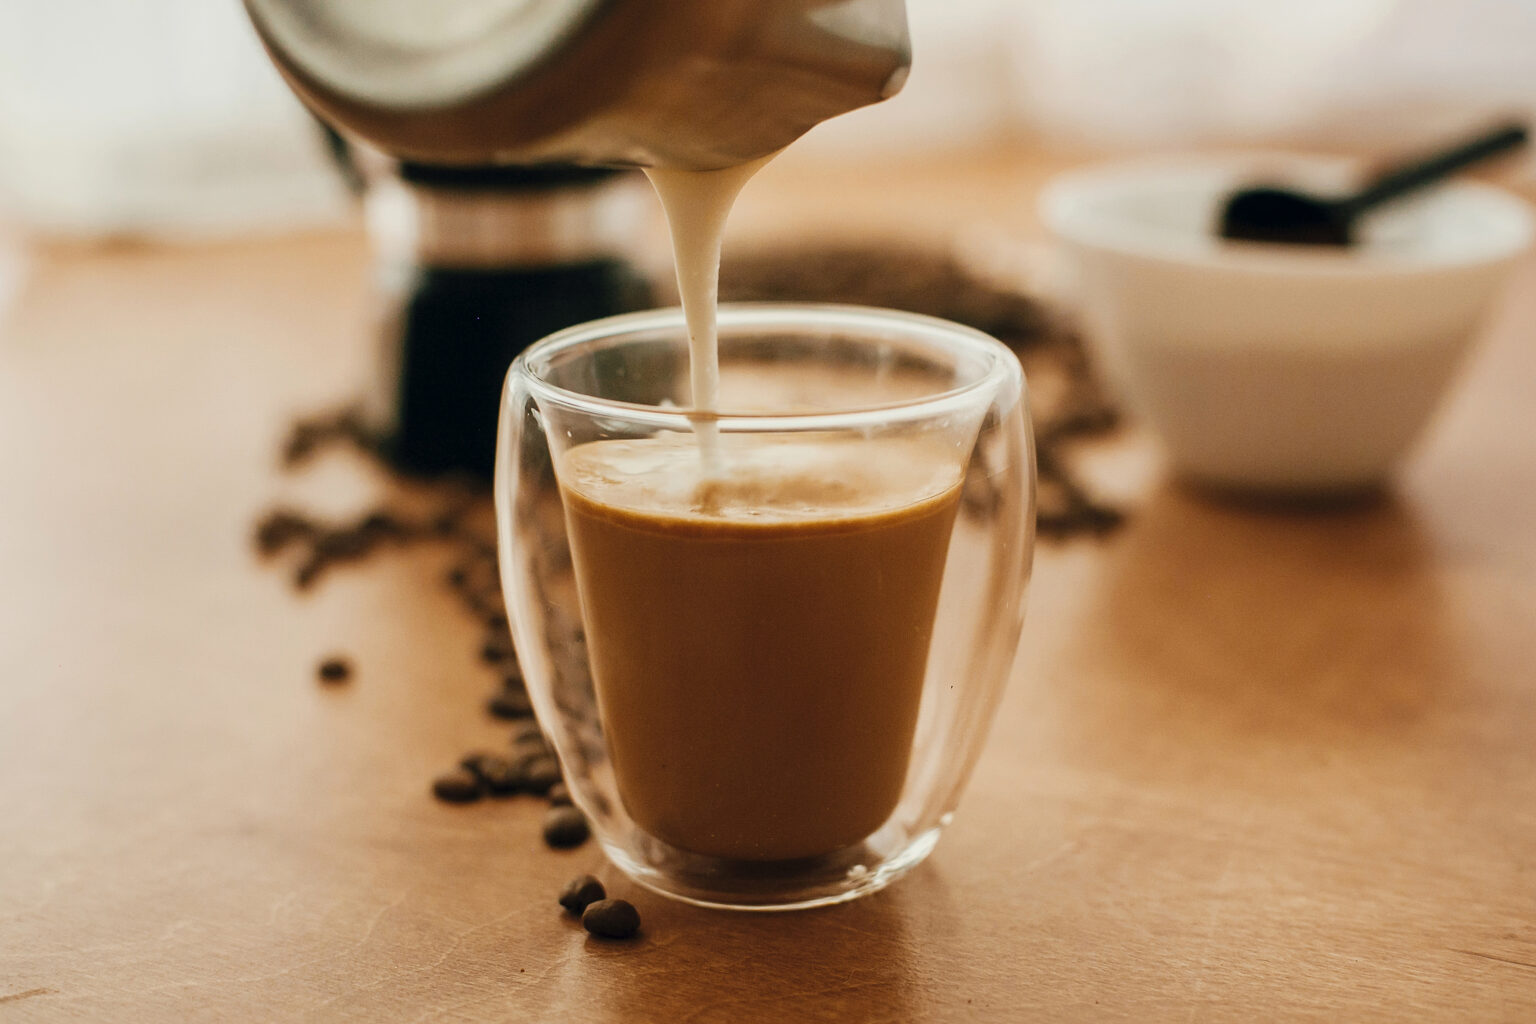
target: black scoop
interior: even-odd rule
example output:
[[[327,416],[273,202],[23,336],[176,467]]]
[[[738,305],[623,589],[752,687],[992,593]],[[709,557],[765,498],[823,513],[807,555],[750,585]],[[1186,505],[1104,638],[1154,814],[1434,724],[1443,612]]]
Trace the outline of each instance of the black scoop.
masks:
[[[1347,246],[1352,243],[1355,224],[1362,214],[1385,202],[1435,182],[1467,166],[1524,145],[1528,133],[1524,124],[1511,123],[1426,157],[1417,158],[1385,171],[1354,195],[1326,198],[1271,185],[1242,188],[1227,199],[1220,218],[1219,235],[1225,239],[1296,244]]]

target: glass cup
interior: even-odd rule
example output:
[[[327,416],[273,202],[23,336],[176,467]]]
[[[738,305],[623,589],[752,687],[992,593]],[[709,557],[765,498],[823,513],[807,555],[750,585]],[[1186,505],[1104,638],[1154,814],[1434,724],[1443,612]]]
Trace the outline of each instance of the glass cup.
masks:
[[[938,319],[891,311],[827,305],[755,304],[720,308],[720,412],[690,411],[687,334],[680,310],[616,316],[558,332],[530,347],[509,370],[502,403],[495,491],[502,576],[513,634],[538,720],[555,748],[572,794],[609,859],[643,886],[695,904],[741,909],[788,909],[840,902],[879,890],[931,852],[979,755],[1016,651],[1033,546],[1034,462],[1022,370],[1007,347],[979,332]]]

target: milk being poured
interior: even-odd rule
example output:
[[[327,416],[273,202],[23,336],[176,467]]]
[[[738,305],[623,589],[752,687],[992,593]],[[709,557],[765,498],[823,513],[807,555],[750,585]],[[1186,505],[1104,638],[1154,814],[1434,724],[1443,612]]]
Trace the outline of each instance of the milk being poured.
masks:
[[[749,179],[771,159],[773,154],[747,163],[717,170],[694,171],[671,168],[649,168],[645,170],[663,206],[669,226],[679,291],[688,331],[692,406],[699,415],[694,421],[705,477],[718,476],[721,470],[717,423],[707,414],[718,412],[719,372],[717,320],[718,275],[725,224],[736,197]]]

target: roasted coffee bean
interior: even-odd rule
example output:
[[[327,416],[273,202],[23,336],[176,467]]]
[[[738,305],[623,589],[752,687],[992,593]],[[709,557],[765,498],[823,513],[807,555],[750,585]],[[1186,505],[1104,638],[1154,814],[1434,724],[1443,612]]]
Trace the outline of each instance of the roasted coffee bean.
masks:
[[[360,533],[373,537],[397,541],[407,540],[415,531],[412,526],[386,509],[377,509],[364,516],[355,529]]]
[[[322,682],[334,684],[345,682],[350,678],[352,670],[350,663],[347,659],[339,656],[333,656],[327,658],[320,663],[317,670],[318,677]]]
[[[515,794],[525,788],[526,776],[520,767],[514,762],[503,758],[483,765],[480,774],[492,796],[507,796]]]
[[[311,435],[295,432],[284,447],[283,458],[285,464],[294,465],[306,460],[313,453],[317,446],[315,439]]]
[[[285,465],[294,466],[305,461],[322,448],[339,443],[345,443],[362,451],[372,451],[376,445],[375,439],[365,427],[360,410],[350,406],[304,419],[294,424],[284,447],[283,458]]]
[[[269,557],[296,541],[312,538],[319,529],[313,519],[287,509],[276,509],[269,512],[259,521],[256,532],[256,545],[260,554]]]
[[[515,660],[516,656],[515,649],[510,638],[503,634],[496,634],[489,637],[484,641],[481,651],[481,658],[489,664],[498,664]]]
[[[552,786],[546,794],[546,798],[552,806],[570,806],[573,802],[567,784],[562,781]]]
[[[513,759],[528,762],[536,759],[553,758],[554,754],[553,748],[549,744],[541,735],[536,734],[530,737],[514,738],[511,745]]]
[[[641,924],[638,912],[632,904],[622,899],[602,899],[587,906],[581,916],[582,925],[591,935],[611,939],[628,939],[637,933]]]
[[[297,590],[305,590],[311,587],[329,565],[328,560],[318,556],[312,556],[296,569],[292,582]]]
[[[584,814],[573,806],[557,806],[549,809],[546,813],[543,824],[543,838],[548,846],[558,849],[567,849],[579,846],[590,837],[590,829]]]
[[[341,529],[322,534],[315,540],[314,551],[316,555],[335,561],[348,561],[357,560],[370,553],[375,546],[378,538],[373,534],[357,529]]]
[[[562,774],[555,758],[547,756],[536,756],[523,761],[520,767],[524,777],[524,784],[529,792],[541,795],[546,794],[557,783],[562,781]]]
[[[532,715],[532,705],[526,692],[504,689],[490,698],[487,703],[487,709],[494,717],[505,720],[525,719]]]
[[[541,745],[544,741],[544,737],[541,729],[537,722],[531,719],[524,719],[513,726],[511,734],[511,741],[514,747],[537,740]]]
[[[465,606],[474,617],[482,619],[487,615],[505,608],[505,602],[500,590],[470,590],[462,595]],[[494,665],[497,660],[515,660],[515,650],[509,648],[489,662]],[[483,644],[482,649],[490,645]],[[501,646],[498,640],[496,646]],[[510,640],[506,642],[510,645]]]
[[[527,719],[521,727],[511,736],[511,745],[514,758],[526,761],[542,757],[553,757],[553,750],[533,719]]]
[[[544,733],[534,718],[519,718],[518,723],[511,732],[511,745],[524,749],[530,754],[548,754],[550,747],[544,737]]]
[[[509,796],[522,790],[525,776],[520,766],[512,760],[493,754],[481,752],[467,755],[460,764],[476,776],[491,796]]]
[[[469,803],[480,799],[483,794],[482,784],[477,775],[463,767],[436,777],[432,785],[432,791],[438,799],[451,803]]]
[[[479,775],[481,765],[486,762],[501,759],[499,754],[486,751],[475,751],[465,755],[460,759],[459,766]]]
[[[573,879],[562,889],[558,902],[569,914],[579,917],[588,905],[606,898],[606,891],[601,882],[589,873]]]

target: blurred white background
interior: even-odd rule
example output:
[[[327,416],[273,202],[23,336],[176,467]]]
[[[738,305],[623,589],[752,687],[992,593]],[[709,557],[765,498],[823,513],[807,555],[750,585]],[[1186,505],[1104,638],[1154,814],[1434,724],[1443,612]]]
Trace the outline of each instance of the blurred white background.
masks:
[[[1477,124],[1490,115],[1536,109],[1536,0],[1292,0],[1265,4],[1214,0],[907,0],[916,57],[909,85],[894,101],[821,125],[802,145],[806,152],[833,158],[894,155],[998,140],[1113,150],[1265,143],[1375,149],[1416,145]],[[33,232],[73,235],[203,236],[288,229],[342,218],[349,206],[311,123],[270,67],[236,0],[5,0],[0,5],[0,220]]]

